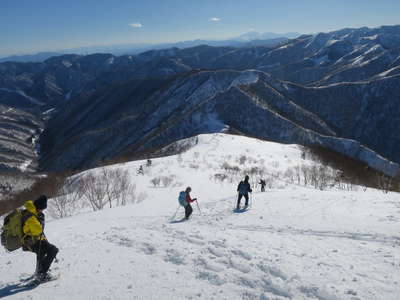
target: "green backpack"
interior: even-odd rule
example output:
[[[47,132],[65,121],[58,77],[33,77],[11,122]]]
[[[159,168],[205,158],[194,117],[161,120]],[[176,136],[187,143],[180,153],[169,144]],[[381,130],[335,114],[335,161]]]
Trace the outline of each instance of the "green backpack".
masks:
[[[5,217],[4,222],[2,229],[1,236],[1,243],[5,248],[6,250],[10,251],[14,251],[22,247],[22,242],[24,234],[23,231],[23,224],[31,215],[28,216],[26,213],[26,210],[16,209]]]

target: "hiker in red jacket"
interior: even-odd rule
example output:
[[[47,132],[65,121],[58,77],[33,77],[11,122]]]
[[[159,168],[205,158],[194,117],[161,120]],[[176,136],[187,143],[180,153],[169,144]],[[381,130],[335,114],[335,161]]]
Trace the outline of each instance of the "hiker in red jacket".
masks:
[[[193,198],[193,200],[190,195],[191,189],[191,187],[187,187],[185,191],[186,195],[186,200],[185,198],[187,205],[185,207],[185,219],[188,220],[193,211],[193,209],[190,204],[191,203],[197,200],[197,198]]]

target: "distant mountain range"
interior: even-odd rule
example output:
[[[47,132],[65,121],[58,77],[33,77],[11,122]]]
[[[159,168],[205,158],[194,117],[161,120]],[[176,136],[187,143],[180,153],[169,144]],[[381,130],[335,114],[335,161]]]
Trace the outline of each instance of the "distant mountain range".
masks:
[[[105,46],[84,47],[65,50],[61,50],[56,52],[42,52],[34,54],[24,55],[14,55],[0,58],[0,62],[12,61],[15,62],[42,62],[51,57],[66,54],[80,54],[87,55],[95,53],[109,53],[115,55],[124,55],[128,54],[133,55],[153,49],[178,48],[187,48],[202,45],[206,45],[218,47],[223,46],[243,47],[257,45],[274,46],[286,40],[300,36],[300,33],[286,33],[280,34],[268,32],[269,33],[261,33],[254,31],[250,31],[236,38],[224,40],[205,40],[199,39],[172,43],[150,44],[125,44]]]
[[[269,32],[261,33],[253,30],[239,36],[238,38],[234,38],[233,40],[237,40],[245,42],[249,42],[255,40],[266,40],[271,39],[282,38],[282,37],[290,39],[299,37],[302,34],[295,32],[291,32],[280,34]]]
[[[40,52],[40,53],[24,55],[16,55],[0,58],[0,62],[5,62],[9,61],[16,62],[42,62],[47,59],[53,56],[57,56],[62,54],[58,52]]]
[[[58,170],[85,168],[122,155],[154,151],[174,141],[202,133],[229,131],[274,141],[324,147],[346,155],[393,176],[399,173],[400,107],[400,26],[384,26],[377,28],[342,29],[338,31],[301,36],[273,46],[219,47],[204,45],[184,49],[174,48],[147,51],[136,55],[115,56],[111,54],[65,55],[50,58],[40,63],[18,63],[8,62],[0,64],[0,129],[0,161],[5,168],[18,167],[31,159],[31,169]],[[40,138],[40,153],[34,151]]]

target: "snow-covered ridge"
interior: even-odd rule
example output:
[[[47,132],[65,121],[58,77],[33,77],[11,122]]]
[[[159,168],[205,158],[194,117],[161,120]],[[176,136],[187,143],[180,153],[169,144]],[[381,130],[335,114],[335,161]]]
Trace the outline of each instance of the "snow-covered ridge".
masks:
[[[278,89],[284,97],[296,104],[304,100],[315,103],[328,99],[332,100],[328,105],[314,106],[314,110],[307,110],[318,117],[326,106],[332,113],[320,120],[329,125],[329,129],[340,128],[333,136],[348,137],[368,146],[385,158],[398,162],[399,154],[394,142],[399,139],[398,132],[399,122],[396,111],[398,79],[379,84],[373,91],[364,86],[366,92],[360,95],[351,88],[338,91],[334,89],[312,101],[296,85],[327,87],[342,86],[346,81],[362,86],[377,79],[393,79],[399,72],[400,26],[387,26],[378,28],[350,28],[313,35],[304,35],[272,47],[259,46],[239,48],[203,46],[184,49],[175,48],[148,51],[137,55],[114,56],[110,54],[76,55],[61,55],[33,65],[9,62],[0,65],[3,81],[1,88],[15,91],[1,94],[5,101],[11,101],[15,98],[30,109],[35,100],[42,101],[47,110],[57,106],[58,113],[49,116],[51,125],[47,132],[54,143],[42,143],[55,146],[52,150],[43,148],[43,168],[59,169],[84,168],[83,162],[93,166],[100,160],[111,159],[127,151],[145,150],[149,143],[155,149],[176,140],[201,133],[222,131],[229,127],[244,131],[240,124],[250,123],[253,115],[262,114],[259,106],[249,112],[249,117],[236,124],[232,124],[241,112],[251,110],[244,104],[239,111],[228,104],[236,100],[228,90],[260,84],[254,93],[269,93],[270,88]],[[292,110],[292,115],[283,117],[299,126],[285,127],[286,122],[274,122],[275,131],[260,137],[278,141],[306,128],[316,130],[309,118],[299,110]],[[265,112],[256,126],[246,128],[249,135],[254,136],[272,125]],[[225,119],[208,104],[221,95],[227,97],[221,101],[230,115],[226,114]],[[372,104],[360,114],[361,109],[354,104],[360,99]],[[363,125],[341,128],[341,123],[350,123],[343,119],[359,121]],[[348,98],[348,103],[338,108],[334,104]],[[287,139],[287,143],[303,143],[298,139]],[[267,81],[264,72],[270,73],[273,79]],[[11,124],[9,119],[4,125],[4,131]],[[209,110],[207,115],[199,111],[203,108]],[[351,111],[344,119],[340,113]],[[154,91],[156,96],[151,98],[148,91]],[[27,94],[34,95],[36,99],[26,98]],[[266,82],[268,86],[262,89],[262,81]],[[33,108],[38,111],[42,109],[41,105]],[[263,102],[268,102],[270,96],[266,96]],[[173,92],[164,95],[166,89]],[[146,105],[135,105],[144,101]],[[174,88],[168,89],[171,82]],[[321,89],[315,93],[325,92]]]
[[[400,292],[399,254],[397,250],[400,243],[397,224],[400,219],[400,208],[397,201],[398,195],[369,189],[365,192],[353,185],[352,190],[330,189],[323,191],[289,182],[282,172],[290,166],[314,164],[302,152],[300,146],[279,144],[238,136],[215,134],[199,136],[190,149],[178,155],[154,159],[149,167],[145,160],[110,166],[105,169],[127,170],[136,189],[128,205],[96,212],[78,211],[71,217],[58,220],[47,218],[46,237],[59,248],[58,263],[53,264],[51,273],[60,275],[59,279],[41,285],[33,289],[23,287],[23,280],[33,273],[35,260],[33,255],[20,251],[9,254],[0,249],[0,272],[8,275],[0,277],[0,296],[9,299],[133,299],[226,299],[232,300],[255,299],[294,299],[303,300],[316,299],[373,300],[378,299],[397,300]],[[224,169],[223,162],[227,166],[237,166],[241,170],[264,166],[274,179],[266,192],[261,192],[256,173],[249,175],[253,190],[250,211],[236,213],[232,211],[237,196],[236,187],[243,174]],[[178,192],[191,185],[193,197],[197,197],[199,206],[193,203],[194,212],[189,222],[179,222],[184,213],[177,200]],[[172,177],[173,181],[168,186],[152,184],[152,179],[160,176]],[[97,168],[78,175],[93,174],[100,177],[102,169]],[[143,176],[136,172],[141,164],[144,170]],[[176,219],[170,219],[177,210]]]

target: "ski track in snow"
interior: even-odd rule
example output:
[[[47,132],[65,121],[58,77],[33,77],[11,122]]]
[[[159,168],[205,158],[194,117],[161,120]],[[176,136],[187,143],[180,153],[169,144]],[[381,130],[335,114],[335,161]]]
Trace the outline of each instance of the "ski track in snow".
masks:
[[[366,299],[400,300],[400,239],[398,235],[398,222],[400,218],[400,207],[397,195],[378,192],[318,191],[293,185],[263,193],[254,191],[249,211],[234,214],[236,183],[212,184],[208,180],[213,173],[202,175],[204,179],[199,179],[199,170],[188,168],[180,177],[181,186],[169,189],[149,187],[149,181],[153,176],[133,176],[134,180],[149,193],[148,199],[137,204],[92,213],[84,212],[72,217],[59,220],[50,220],[45,227],[49,240],[60,248],[59,261],[53,265],[52,272],[61,276],[58,280],[45,283],[35,288],[24,287],[24,283],[34,268],[34,256],[28,253],[16,252],[9,255],[0,252],[0,270],[3,275],[0,279],[0,298],[11,299],[248,299],[317,299],[322,300],[345,299],[353,300]],[[192,158],[195,151],[205,154],[198,160],[207,165],[209,159],[216,160],[218,155],[228,156],[229,142],[236,143],[244,138],[216,135],[211,135],[182,157]],[[183,208],[179,209],[175,220],[170,219],[177,207],[176,196],[188,183],[192,183],[194,197],[198,196],[202,215],[195,204],[191,220],[182,222]],[[268,143],[269,151],[279,162],[280,167],[300,156],[292,147]],[[175,158],[165,159],[153,161],[154,174],[160,174],[180,163]],[[141,161],[125,165],[134,174]],[[236,157],[249,152],[245,149],[240,149]],[[252,140],[257,145],[261,146],[265,144]],[[279,154],[286,157],[279,160]],[[292,155],[286,156],[292,150]]]

